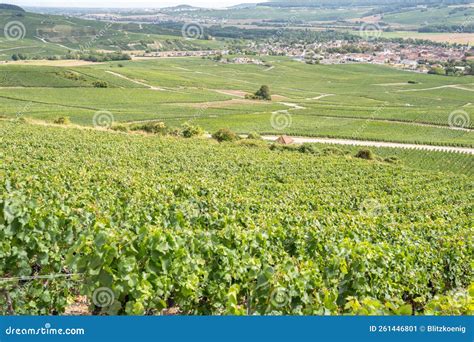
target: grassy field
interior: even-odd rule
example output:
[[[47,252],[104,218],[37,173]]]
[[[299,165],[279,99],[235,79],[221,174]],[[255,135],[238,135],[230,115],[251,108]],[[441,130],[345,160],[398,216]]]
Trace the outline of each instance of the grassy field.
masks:
[[[334,151],[317,154],[273,150],[259,144],[223,143],[198,138],[189,139],[107,132],[89,129],[52,127],[0,121],[0,155],[5,162],[0,164],[0,215],[0,273],[2,288],[9,293],[12,302],[6,305],[4,296],[0,296],[0,314],[62,314],[81,294],[88,299],[90,313],[156,315],[170,309],[181,314],[216,315],[273,314],[311,315],[370,314],[408,315],[415,314],[472,314],[466,290],[472,281],[472,176],[434,171],[416,171],[401,165],[360,159]],[[102,309],[94,305],[97,289],[108,288],[111,299]],[[40,277],[60,273],[63,277],[45,280]],[[33,276],[39,279],[17,281],[21,276]]]
[[[474,82],[472,77],[446,77],[405,72],[382,66],[364,65],[307,65],[284,58],[266,57],[264,61],[272,66],[225,64],[198,58],[153,59],[146,61],[120,62],[115,62],[76,67],[0,65],[0,114],[9,117],[23,116],[51,121],[60,116],[68,116],[75,123],[92,126],[92,118],[97,111],[110,111],[116,122],[151,120],[163,120],[171,126],[178,126],[185,121],[193,120],[209,131],[228,126],[240,133],[255,131],[263,133],[337,137],[361,139],[473,146],[473,131],[450,129],[452,113],[461,117],[463,128],[473,128],[474,107],[471,103]],[[241,98],[247,93],[254,92],[263,84],[270,85],[274,101],[251,101]],[[105,80],[110,88],[100,89],[94,88],[94,81]]]

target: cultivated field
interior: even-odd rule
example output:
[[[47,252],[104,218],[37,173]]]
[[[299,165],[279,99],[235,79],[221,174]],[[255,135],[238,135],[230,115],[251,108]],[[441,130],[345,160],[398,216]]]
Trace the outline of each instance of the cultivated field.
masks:
[[[474,81],[469,66],[434,66],[432,71],[453,77],[402,71],[387,66],[357,63],[334,65],[308,64],[286,57],[267,56],[269,44],[311,62],[307,51],[320,49],[311,42],[340,41],[353,42],[353,36],[331,30],[354,30],[363,20],[401,31],[383,34],[471,43],[472,34],[421,34],[402,31],[429,25],[462,25],[473,15],[474,7],[410,7],[386,0],[380,6],[337,6],[330,0],[325,8],[261,7],[223,10],[163,9],[155,17],[152,11],[110,12],[106,15],[134,16],[135,22],[84,20],[68,16],[29,13],[3,5],[0,15],[0,119],[0,315],[474,315],[474,218]],[[208,57],[152,58],[125,55],[206,50],[214,56],[217,48],[223,55]],[[367,38],[366,42],[332,51],[365,49],[368,43],[377,52],[388,46]],[[254,30],[219,27],[230,24],[246,25]],[[308,27],[328,32],[289,32]],[[66,9],[44,9],[53,13],[65,13]],[[150,25],[140,21],[139,14],[145,15]],[[279,27],[274,35],[268,28]]]
[[[14,122],[0,121],[1,179],[5,179],[0,188],[0,284],[6,296],[0,296],[1,314],[59,314],[81,303],[88,311],[81,313],[158,314],[302,314],[311,315],[344,314],[473,314],[468,289],[473,277],[472,177],[448,172],[419,171],[391,162],[353,158],[353,153],[325,147],[286,150],[270,149],[265,143],[254,141],[221,144],[205,139],[168,138],[62,127],[52,127],[24,124],[21,120]],[[450,160],[450,154],[435,155]]]
[[[432,144],[473,146],[472,117],[474,107],[471,103],[474,90],[474,83],[471,77],[447,77],[398,71],[389,67],[368,65],[308,65],[285,58],[264,57],[267,66],[226,64],[198,58],[153,59],[148,61],[114,62],[86,66],[61,68],[46,66],[0,65],[0,113],[8,117],[22,116],[51,121],[60,116],[68,116],[75,124],[92,125],[94,115],[99,111],[110,111],[115,123],[149,120],[160,120],[173,127],[191,120],[211,132],[226,126],[240,133],[256,132],[271,134],[283,134]],[[247,93],[253,93],[264,83],[272,90],[273,101],[253,101],[242,98]],[[92,86],[96,80],[107,81],[108,88],[99,89]]]

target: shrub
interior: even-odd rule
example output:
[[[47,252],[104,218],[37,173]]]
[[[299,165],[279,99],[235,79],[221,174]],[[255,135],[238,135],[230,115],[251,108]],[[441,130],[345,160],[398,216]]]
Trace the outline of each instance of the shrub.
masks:
[[[131,60],[131,59],[130,55],[123,53],[119,52],[107,53],[103,53],[93,52],[91,53],[82,53],[76,56],[75,58],[87,61],[96,62],[118,61],[127,60]]]
[[[168,131],[168,134],[172,136],[179,137],[183,136],[181,128],[173,128],[172,130]]]
[[[249,94],[245,96],[246,99],[250,99],[265,100],[270,101],[272,100],[269,87],[265,85],[263,85],[257,92],[253,94]]]
[[[264,85],[262,85],[260,89],[255,93],[255,97],[256,96],[259,98],[270,101],[272,99],[270,94],[270,90],[268,86]]]
[[[213,134],[212,137],[219,142],[229,142],[238,140],[239,138],[236,133],[227,128],[222,128]]]
[[[401,162],[399,158],[395,156],[391,156],[386,158],[382,161],[389,163],[395,164],[399,164]]]
[[[237,145],[245,147],[254,148],[263,147],[267,147],[267,143],[266,142],[262,140],[257,140],[254,139],[250,140],[243,140],[237,141]]]
[[[274,151],[290,151],[321,156],[343,156],[347,155],[351,153],[350,151],[341,149],[336,147],[327,147],[319,149],[316,144],[306,143],[299,145],[284,145],[276,143],[270,146],[270,149]]]
[[[109,85],[108,82],[104,81],[95,81],[92,83],[95,88],[108,88]]]
[[[301,146],[293,145],[284,145],[276,143],[274,143],[270,146],[270,150],[275,151],[299,151],[300,147]]]
[[[163,135],[167,133],[167,128],[164,122],[148,122],[146,123],[133,125],[131,128],[132,131],[143,131],[148,133],[157,134],[161,134]]]
[[[322,154],[326,156],[331,155],[344,156],[342,155],[350,154],[350,152],[341,149],[336,147],[327,147],[322,150]]]
[[[433,68],[428,71],[428,74],[442,75],[446,75],[446,73],[445,69],[438,67],[434,68]]]
[[[12,55],[11,59],[15,61],[22,60],[27,60],[28,58],[28,56],[21,53],[17,54]]]
[[[375,156],[372,151],[367,149],[363,149],[358,152],[355,157],[357,158],[369,160],[374,160]]]
[[[262,139],[260,134],[256,132],[252,132],[248,134],[247,139],[260,140]]]
[[[192,125],[189,123],[184,123],[182,126],[182,128],[181,133],[183,137],[188,138],[194,137],[197,136],[201,136],[204,134],[204,130],[202,127],[195,125],[197,126]]]
[[[112,130],[122,132],[128,132],[129,130],[129,128],[125,125],[113,125],[111,128]]]
[[[313,145],[306,143],[304,144],[303,144],[298,147],[298,151],[301,153],[310,154],[318,154],[319,152],[317,148]]]
[[[71,123],[69,118],[67,117],[59,117],[55,119],[54,119],[53,123],[56,124],[63,125],[67,125]]]
[[[64,78],[75,81],[84,80],[84,77],[80,76],[78,73],[70,71],[66,71],[64,72],[56,72],[56,76],[57,75]]]

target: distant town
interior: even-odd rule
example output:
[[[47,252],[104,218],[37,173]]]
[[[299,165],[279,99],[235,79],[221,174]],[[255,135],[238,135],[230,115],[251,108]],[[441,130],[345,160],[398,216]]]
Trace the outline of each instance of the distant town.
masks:
[[[365,63],[391,66],[399,69],[423,73],[445,74],[449,73],[461,75],[473,73],[472,66],[474,62],[474,47],[468,46],[421,44],[417,44],[386,42],[374,42],[362,41],[357,43],[340,40],[330,42],[307,44],[295,44],[267,42],[261,43],[252,43],[244,48],[219,50],[181,51],[162,51],[137,53],[134,57],[207,57],[216,56],[219,61],[238,64],[266,64],[257,56],[287,56],[299,61],[309,64],[334,64]],[[228,55],[244,55],[252,57],[220,58]]]
[[[444,70],[444,65],[455,61],[464,65],[454,66],[459,72],[466,72],[467,67],[463,61],[474,61],[474,48],[466,46],[459,47],[455,46],[446,47],[434,45],[416,45],[387,42],[380,43],[378,42],[373,43],[371,42],[348,43],[340,40],[327,43],[321,43],[294,45],[290,46],[266,44],[258,47],[259,54],[280,55],[290,56],[298,60],[303,61],[309,64],[334,64],[357,63],[386,64],[401,69],[421,72],[426,73]]]

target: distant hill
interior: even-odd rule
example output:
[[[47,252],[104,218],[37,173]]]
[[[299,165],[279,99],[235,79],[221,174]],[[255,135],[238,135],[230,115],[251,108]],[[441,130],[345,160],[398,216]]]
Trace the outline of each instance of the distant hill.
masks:
[[[473,3],[474,0],[270,0],[272,1],[259,3],[261,6],[284,7],[312,7],[329,6],[333,7],[338,6],[354,6],[377,5],[402,5],[406,6],[427,5],[443,5],[466,4]]]
[[[241,4],[240,4],[228,7],[228,9],[240,9],[253,8],[257,6],[257,4],[255,3],[243,3]]]
[[[177,5],[177,6],[162,8],[161,11],[166,12],[179,12],[190,11],[194,11],[201,10],[201,8],[188,5]]]
[[[9,4],[4,4],[0,3],[0,10],[10,10],[15,11],[24,12],[26,11],[22,8],[18,6]]]
[[[13,23],[10,35],[14,38],[10,41],[13,46],[6,49],[0,49],[0,60],[10,60],[14,54],[21,54],[30,59],[35,57],[44,58],[63,57],[71,53],[76,54],[96,50],[107,50],[119,52],[125,52],[133,50],[145,51],[149,49],[178,50],[198,50],[218,45],[214,41],[195,40],[188,40],[182,37],[182,23],[143,24],[124,22],[117,22],[113,23],[96,20],[87,20],[69,16],[34,13],[16,10],[17,7],[1,5],[0,10],[0,29],[2,38],[5,29],[9,23]]]

